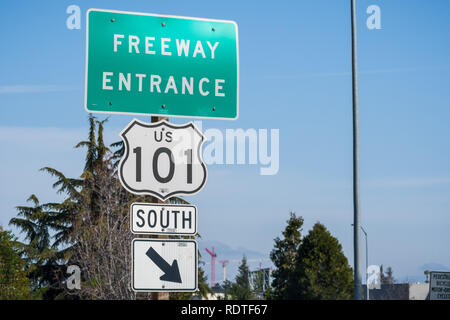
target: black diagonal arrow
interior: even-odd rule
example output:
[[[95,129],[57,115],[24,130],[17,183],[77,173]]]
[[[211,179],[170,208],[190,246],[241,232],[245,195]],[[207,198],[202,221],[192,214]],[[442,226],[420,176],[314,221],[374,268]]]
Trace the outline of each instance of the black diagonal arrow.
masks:
[[[165,274],[160,277],[160,280],[179,283],[182,283],[180,274],[177,261],[175,258],[171,265],[165,260],[151,247],[150,247],[146,254],[164,273]]]

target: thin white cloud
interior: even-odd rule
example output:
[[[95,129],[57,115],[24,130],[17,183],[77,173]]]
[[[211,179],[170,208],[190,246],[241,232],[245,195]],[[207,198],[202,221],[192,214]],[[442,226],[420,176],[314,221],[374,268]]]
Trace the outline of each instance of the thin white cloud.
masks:
[[[357,73],[360,75],[366,75],[385,74],[396,73],[415,72],[438,71],[442,71],[450,69],[450,66],[441,66],[437,67],[421,67],[399,68],[382,69],[366,70],[361,70]],[[332,72],[304,73],[281,75],[268,75],[263,78],[269,79],[297,79],[304,78],[327,77],[350,77],[352,72],[348,71],[349,72]]]
[[[0,87],[0,94],[11,94],[34,93],[58,92],[72,91],[77,88],[73,86],[63,85],[5,85]]]
[[[0,127],[0,143],[6,143],[18,145],[33,145],[37,143],[43,144],[68,143],[75,144],[82,138],[87,135],[88,130],[81,128],[71,128],[41,127]]]
[[[48,152],[48,149],[52,150],[67,146],[71,149],[79,142],[88,138],[88,124],[87,126],[80,128],[39,127],[18,127],[0,126],[0,146],[5,146],[5,145],[28,149],[33,148],[37,148],[43,152],[43,153]],[[104,135],[104,139],[106,146],[114,142],[121,141],[119,135],[120,129],[114,128],[105,128]]]
[[[416,178],[412,177],[410,178],[391,178],[372,180],[367,182],[366,184],[368,187],[381,188],[414,188],[432,186],[447,184],[450,184],[450,177],[420,177]]]

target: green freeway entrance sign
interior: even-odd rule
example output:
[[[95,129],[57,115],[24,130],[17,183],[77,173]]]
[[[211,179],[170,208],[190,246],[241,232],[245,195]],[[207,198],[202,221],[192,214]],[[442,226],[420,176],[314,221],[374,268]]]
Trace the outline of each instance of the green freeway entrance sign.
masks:
[[[239,86],[238,34],[236,22],[231,21],[215,20],[125,12],[94,9],[89,9],[87,13],[85,107],[88,112],[138,114],[225,119],[234,119],[238,118]]]

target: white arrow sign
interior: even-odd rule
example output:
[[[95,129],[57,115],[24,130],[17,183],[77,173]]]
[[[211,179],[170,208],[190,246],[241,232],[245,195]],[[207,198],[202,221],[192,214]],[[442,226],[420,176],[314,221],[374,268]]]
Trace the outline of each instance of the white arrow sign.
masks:
[[[174,204],[164,204],[142,203],[133,203],[131,206],[130,222],[131,232],[135,234],[162,234],[195,235],[197,231],[197,209],[194,205]]]
[[[174,291],[191,292],[196,291],[198,287],[197,264],[197,243],[193,240],[179,240],[147,239],[139,238],[132,241],[132,289],[137,292],[168,291]]]
[[[145,123],[135,119],[120,133],[125,145],[125,152],[119,164],[119,175],[120,181],[124,188],[132,193],[140,195],[152,195],[164,200],[176,195],[191,195],[201,191],[207,179],[207,170],[201,155],[201,148],[205,139],[203,135],[192,122],[182,125],[174,125],[163,120],[156,123]]]

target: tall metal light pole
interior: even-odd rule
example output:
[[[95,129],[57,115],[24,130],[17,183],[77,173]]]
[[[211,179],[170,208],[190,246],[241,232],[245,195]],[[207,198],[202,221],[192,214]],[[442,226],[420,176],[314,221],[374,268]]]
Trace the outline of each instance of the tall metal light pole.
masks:
[[[369,300],[369,294],[368,277],[368,238],[367,233],[361,225],[361,230],[362,230],[365,236],[366,252],[366,263],[365,267],[366,271],[365,273],[366,277],[366,300]]]
[[[353,192],[354,214],[354,300],[361,300],[361,254],[360,241],[361,233],[360,235],[361,221],[359,187],[359,136],[358,113],[358,93],[357,70],[357,48],[356,25],[355,0],[351,0],[351,9],[352,51],[352,89],[353,111]]]

